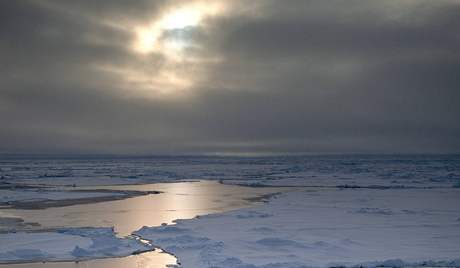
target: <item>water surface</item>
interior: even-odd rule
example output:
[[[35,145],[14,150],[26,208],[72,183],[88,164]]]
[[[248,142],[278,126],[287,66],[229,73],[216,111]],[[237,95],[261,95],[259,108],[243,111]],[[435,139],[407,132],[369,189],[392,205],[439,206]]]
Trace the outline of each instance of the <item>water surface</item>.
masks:
[[[142,185],[96,186],[84,188],[97,189],[131,190],[150,191],[161,191],[161,194],[154,194],[113,201],[34,210],[14,209],[0,210],[0,215],[21,218],[28,222],[35,222],[40,224],[40,228],[78,227],[109,227],[113,226],[118,236],[126,236],[144,226],[158,226],[165,223],[172,224],[175,219],[189,219],[201,215],[223,212],[250,206],[259,197],[265,195],[288,190],[284,188],[258,188],[226,185],[213,181],[200,181],[196,182],[162,183]],[[40,263],[9,265],[7,267],[28,268],[80,267],[103,268],[131,267],[142,268],[163,268],[168,264],[176,264],[176,259],[172,256],[157,250],[138,255],[121,258],[112,258],[78,262]]]

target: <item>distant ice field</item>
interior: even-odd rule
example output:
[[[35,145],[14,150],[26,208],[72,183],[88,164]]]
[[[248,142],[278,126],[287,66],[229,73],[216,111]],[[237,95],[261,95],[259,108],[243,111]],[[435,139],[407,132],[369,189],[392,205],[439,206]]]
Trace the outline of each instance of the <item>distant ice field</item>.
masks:
[[[132,158],[73,157],[49,159],[37,157],[33,158],[29,157],[15,158],[0,157],[0,182],[54,185],[75,185],[127,184],[165,182],[185,180],[220,180],[228,184],[240,184],[260,186],[266,185],[289,186],[374,186],[397,187],[460,187],[460,155],[322,155],[318,156],[283,156],[261,157],[221,157],[189,156],[141,157]]]

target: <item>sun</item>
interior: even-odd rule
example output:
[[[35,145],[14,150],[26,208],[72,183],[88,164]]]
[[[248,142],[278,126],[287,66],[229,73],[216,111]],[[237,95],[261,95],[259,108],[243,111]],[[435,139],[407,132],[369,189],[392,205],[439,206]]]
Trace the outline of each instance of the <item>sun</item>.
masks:
[[[121,74],[127,87],[138,89],[146,94],[152,93],[156,97],[171,97],[188,96],[190,89],[204,77],[205,73],[206,63],[218,61],[218,56],[210,56],[197,53],[202,47],[200,41],[193,36],[195,30],[203,30],[213,21],[208,18],[220,15],[228,9],[221,1],[210,2],[206,1],[190,1],[185,4],[165,7],[162,12],[144,24],[130,26],[134,31],[134,38],[131,48],[135,59],[142,63],[142,67],[134,69],[119,68],[110,66],[101,66],[102,70],[113,73]],[[154,68],[148,68],[150,59],[157,63]]]
[[[197,26],[200,22],[203,16],[203,11],[197,8],[183,8],[173,11],[172,13],[168,14],[162,19],[161,23],[164,29],[180,29],[192,26]]]
[[[182,40],[178,39],[172,40],[166,40],[162,39],[163,35],[169,31],[176,30],[181,30],[190,27],[198,27],[203,26],[203,22],[206,17],[212,16],[222,11],[222,5],[217,3],[213,4],[206,3],[194,3],[186,5],[172,8],[167,10],[158,18],[147,25],[141,26],[135,28],[137,39],[134,45],[135,51],[142,54],[148,54],[154,52],[162,54],[169,54],[178,52],[187,46],[187,40]]]

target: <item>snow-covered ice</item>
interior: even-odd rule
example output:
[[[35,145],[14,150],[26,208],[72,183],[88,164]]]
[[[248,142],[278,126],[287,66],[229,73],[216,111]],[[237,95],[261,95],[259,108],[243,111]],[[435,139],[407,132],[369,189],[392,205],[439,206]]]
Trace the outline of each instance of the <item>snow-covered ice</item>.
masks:
[[[220,180],[226,183],[254,185],[265,185],[328,186],[344,185],[404,187],[451,187],[460,183],[460,155],[323,155],[315,156],[306,156],[246,157],[214,157],[200,156],[128,158],[71,158],[49,159],[38,158],[0,159],[0,181],[15,183],[62,185],[92,185],[148,183],[203,179],[212,180]]]
[[[343,266],[366,266],[373,267],[381,265],[397,266],[408,265],[439,265],[460,266],[460,205],[460,189],[403,189],[393,190],[359,189],[319,189],[285,193],[262,206],[216,215],[210,215],[190,220],[178,220],[176,225],[151,228],[145,227],[136,233],[142,237],[153,240],[155,244],[177,256],[183,267],[249,267],[320,267]]]
[[[25,262],[52,261],[71,261],[82,260],[92,258],[102,258],[118,256],[126,256],[136,252],[153,249],[133,238],[117,238],[111,228],[74,228],[72,229],[60,229],[55,232],[49,231],[28,233],[30,232],[6,233],[0,233],[0,263]]]

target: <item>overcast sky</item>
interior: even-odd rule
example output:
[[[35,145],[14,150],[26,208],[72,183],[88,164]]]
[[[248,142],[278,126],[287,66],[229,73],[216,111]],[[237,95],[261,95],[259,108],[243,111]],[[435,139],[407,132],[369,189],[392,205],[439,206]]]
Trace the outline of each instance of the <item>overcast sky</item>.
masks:
[[[433,153],[460,152],[460,0],[387,0],[383,1],[355,0],[222,1],[90,0],[83,1],[65,0],[23,0],[19,1],[0,1],[0,153],[108,153],[127,154],[271,152],[406,153],[422,152]]]

